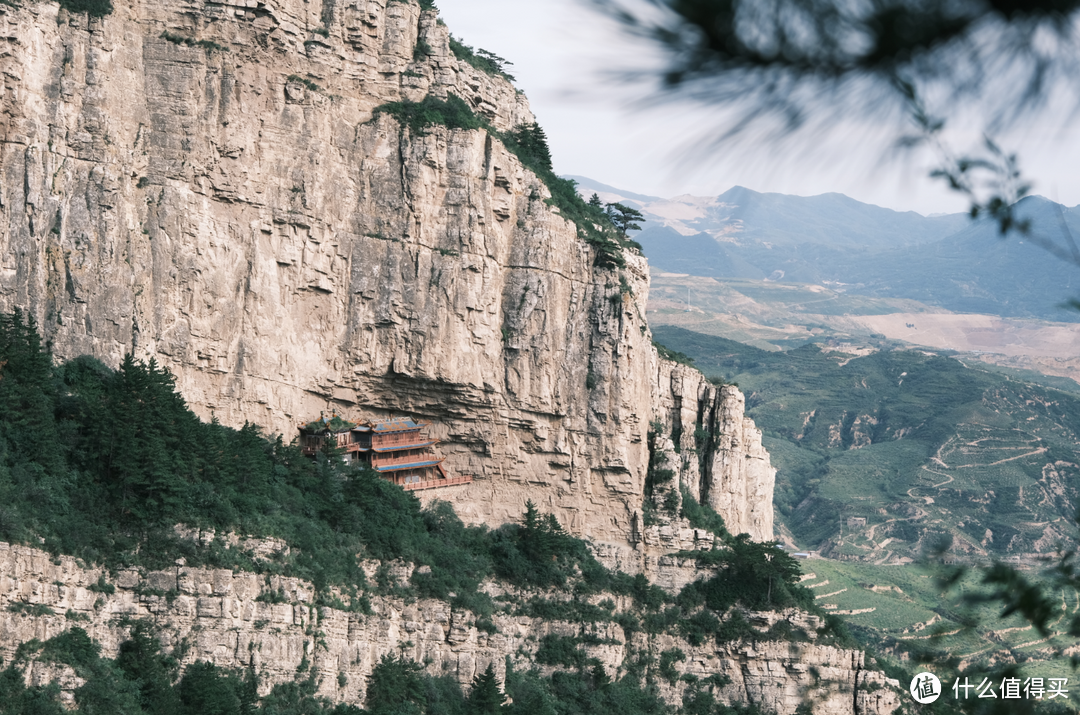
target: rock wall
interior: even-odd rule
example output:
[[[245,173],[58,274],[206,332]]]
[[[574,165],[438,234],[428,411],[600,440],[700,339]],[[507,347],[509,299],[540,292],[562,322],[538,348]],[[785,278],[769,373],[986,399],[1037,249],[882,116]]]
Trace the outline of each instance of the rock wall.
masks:
[[[451,472],[474,475],[473,484],[424,495],[451,501],[465,520],[497,524],[518,518],[528,498],[631,571],[642,565],[627,549],[642,507],[650,422],[702,419],[712,449],[703,469],[683,452],[683,483],[722,512],[734,530],[772,537],[768,460],[734,390],[711,388],[696,373],[658,360],[644,316],[649,274],[643,257],[628,254],[625,269],[595,268],[593,250],[546,200],[550,192],[492,133],[433,127],[418,135],[375,108],[384,103],[456,94],[500,132],[534,120],[526,100],[507,80],[481,72],[452,55],[447,28],[412,2],[361,0],[209,2],[132,0],[98,20],[44,2],[0,9],[0,311],[19,307],[31,313],[61,359],[89,353],[115,367],[125,352],[157,360],[176,374],[179,390],[198,413],[237,427],[248,420],[291,439],[297,424],[330,409],[359,418],[405,413],[431,421]]]
[[[674,592],[696,578],[694,565],[666,555],[672,552],[712,548],[713,536],[707,532],[692,528],[686,520],[677,517],[684,490],[720,514],[731,534],[748,533],[758,541],[774,538],[773,495],[776,471],[761,441],[761,432],[745,414],[744,395],[732,385],[714,385],[695,369],[662,359],[657,366],[658,403],[652,425],[653,469],[673,473],[673,478],[652,486],[650,524],[643,513],[636,516],[635,536],[644,547],[644,569],[662,586]]]
[[[305,658],[319,681],[319,693],[336,701],[361,703],[372,668],[387,653],[402,654],[427,665],[430,674],[451,674],[467,689],[474,677],[492,663],[502,680],[508,655],[518,668],[531,668],[539,640],[545,635],[581,636],[581,624],[541,620],[499,612],[492,618],[498,631],[491,634],[476,628],[471,613],[456,611],[443,601],[374,597],[371,616],[312,604],[313,586],[297,579],[181,567],[161,572],[122,571],[113,575],[81,565],[69,557],[54,558],[40,550],[0,543],[0,654],[9,662],[19,644],[34,638],[44,641],[77,625],[102,645],[102,656],[113,658],[127,636],[130,619],[145,619],[158,625],[165,649],[186,645],[183,665],[202,659],[230,668],[255,668],[264,694],[276,683],[292,681]],[[874,715],[892,712],[898,706],[897,683],[867,668],[861,652],[817,644],[776,642],[695,646],[670,636],[634,635],[630,640],[615,623],[598,623],[588,628],[603,644],[585,646],[589,656],[598,658],[609,673],[618,673],[626,657],[644,651],[656,658],[662,651],[678,647],[687,658],[674,664],[679,673],[705,678],[717,673],[731,679],[719,695],[726,702],[756,703],[765,712],[789,715],[803,702],[813,703],[813,713]],[[39,685],[57,679],[69,698],[82,681],[68,668],[35,661],[27,670],[26,679]],[[783,614],[750,614],[751,622],[765,629],[782,617],[812,632],[819,625],[812,616],[795,612]],[[659,678],[662,696],[678,704],[686,683],[670,684]],[[274,591],[284,595],[284,602],[257,601],[258,595]],[[115,587],[113,594],[90,589],[103,577]],[[412,568],[402,565],[397,576],[406,579]],[[632,605],[622,601],[615,606],[622,611]]]

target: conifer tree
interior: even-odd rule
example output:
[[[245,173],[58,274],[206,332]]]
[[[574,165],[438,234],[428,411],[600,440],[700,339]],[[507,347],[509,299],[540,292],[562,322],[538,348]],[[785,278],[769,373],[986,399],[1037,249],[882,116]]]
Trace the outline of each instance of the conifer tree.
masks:
[[[610,203],[606,205],[606,212],[609,219],[614,226],[619,235],[619,237],[625,239],[629,231],[642,229],[638,223],[645,220],[643,214],[638,210],[620,203]]]
[[[421,677],[422,667],[417,663],[403,657],[399,658],[392,653],[383,656],[373,670],[366,691],[368,713],[375,715],[405,715],[422,713],[421,707],[425,700],[424,684]]]
[[[506,697],[501,690],[493,668],[493,664],[489,663],[485,671],[475,676],[468,700],[471,715],[495,715],[502,712]]]
[[[0,411],[5,417],[4,426],[0,426],[0,459],[6,451],[12,459],[33,463],[46,473],[57,473],[62,470],[62,462],[59,458],[58,443],[52,412],[53,398],[51,356],[48,350],[43,348],[34,320],[16,309],[11,315],[0,315]]]
[[[178,692],[172,687],[179,664],[173,659],[160,653],[161,645],[157,638],[152,635],[150,626],[144,621],[137,621],[132,629],[130,639],[121,645],[115,663],[129,680],[138,684],[140,705],[145,712],[157,715],[179,715],[181,706]]]

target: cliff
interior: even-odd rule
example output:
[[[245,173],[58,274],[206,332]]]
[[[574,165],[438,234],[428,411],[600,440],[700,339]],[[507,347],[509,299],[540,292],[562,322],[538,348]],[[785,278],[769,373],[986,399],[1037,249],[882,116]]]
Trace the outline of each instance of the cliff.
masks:
[[[374,597],[371,615],[314,605],[312,584],[297,579],[178,566],[174,570],[143,572],[132,569],[109,574],[36,549],[0,543],[0,653],[9,663],[19,644],[34,638],[44,641],[79,624],[102,646],[103,656],[115,657],[135,618],[149,621],[160,627],[165,646],[182,655],[184,665],[202,660],[228,667],[256,670],[264,693],[277,683],[293,681],[307,662],[318,680],[320,694],[337,701],[362,702],[368,676],[383,654],[398,653],[428,664],[428,671],[450,675],[466,686],[491,663],[503,678],[508,655],[516,668],[532,667],[539,642],[545,635],[582,636],[582,624],[521,616],[508,607],[494,615],[495,633],[478,629],[471,613],[453,610],[445,601]],[[676,703],[688,684],[679,676],[726,676],[729,680],[719,694],[729,701],[755,703],[765,712],[790,715],[805,701],[813,703],[813,712],[827,715],[856,712],[866,715],[890,714],[898,705],[896,682],[866,668],[862,652],[815,643],[762,642],[696,646],[670,635],[627,634],[612,621],[589,625],[592,644],[583,648],[610,673],[620,672],[634,655],[654,662],[659,654],[678,648],[686,657],[673,662],[676,678],[658,680],[664,698]],[[82,682],[70,668],[40,661],[31,663],[24,676],[31,682],[59,681],[69,701]],[[813,634],[817,622],[805,614],[750,613],[751,622],[763,629],[782,619]],[[413,567],[398,563],[396,577],[406,580]],[[114,590],[95,588],[102,578]],[[630,605],[622,599],[613,608],[621,610]],[[255,600],[272,592],[275,599]]]
[[[627,252],[625,268],[598,268],[594,250],[547,200],[551,192],[495,135],[534,120],[525,99],[509,82],[458,60],[435,13],[408,2],[374,0],[213,3],[133,1],[98,19],[51,4],[0,5],[0,309],[23,308],[34,316],[60,358],[89,353],[114,366],[125,352],[157,360],[175,374],[181,391],[197,413],[237,426],[249,420],[291,439],[297,423],[328,409],[366,417],[403,413],[431,420],[451,472],[475,475],[473,484],[426,495],[451,501],[465,520],[498,524],[518,517],[527,498],[594,543],[609,563],[634,571],[650,567],[640,554],[668,549],[688,527],[677,520],[646,524],[642,514],[650,455],[650,423],[678,442],[679,483],[720,512],[734,531],[772,538],[772,471],[736,389],[712,387],[695,372],[658,359],[643,315],[649,276],[644,258]],[[418,133],[376,109],[380,104],[460,96],[494,131],[434,127]]]
[[[368,418],[404,413],[430,421],[451,472],[474,475],[471,485],[423,493],[449,502],[466,521],[496,525],[519,519],[527,499],[591,542],[605,565],[643,573],[672,592],[699,576],[696,564],[671,552],[708,547],[713,537],[677,515],[684,490],[720,513],[731,531],[771,539],[773,470],[737,388],[710,384],[697,371],[659,358],[643,315],[649,288],[646,260],[627,250],[624,266],[607,266],[553,203],[549,188],[508,149],[499,135],[534,120],[526,100],[505,78],[483,72],[453,54],[447,28],[412,2],[374,0],[208,3],[134,0],[95,20],[46,2],[0,8],[0,310],[24,309],[34,317],[60,359],[88,353],[115,367],[126,352],[167,366],[194,411],[236,427],[250,420],[291,440],[297,424],[327,410]],[[9,658],[21,642],[48,638],[79,622],[113,656],[125,635],[124,618],[152,620],[171,652],[231,667],[255,667],[266,686],[289,680],[309,661],[327,697],[355,702],[380,655],[398,651],[466,684],[490,662],[502,673],[507,654],[525,667],[544,635],[581,635],[582,623],[533,618],[508,607],[495,615],[493,633],[445,602],[374,596],[369,615],[314,604],[312,584],[273,576],[193,569],[110,574],[116,592],[94,591],[101,570],[30,548],[0,545],[0,653]],[[809,699],[817,712],[891,712],[897,701],[881,674],[865,670],[862,653],[816,642],[760,641],[696,646],[669,634],[647,635],[600,622],[587,653],[615,674],[640,653],[681,649],[678,674],[728,676],[722,697],[787,714]],[[459,96],[491,129],[411,128],[378,108],[392,102]],[[73,686],[78,677],[38,662],[26,677]],[[811,616],[749,614],[765,630],[779,617],[815,633]],[[678,703],[687,681],[660,685],[668,701]]]

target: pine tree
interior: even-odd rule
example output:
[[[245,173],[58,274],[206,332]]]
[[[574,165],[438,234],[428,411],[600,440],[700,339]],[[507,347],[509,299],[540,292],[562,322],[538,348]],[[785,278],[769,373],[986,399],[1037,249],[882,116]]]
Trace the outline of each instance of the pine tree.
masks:
[[[131,682],[138,683],[140,704],[145,712],[157,715],[178,715],[181,711],[179,692],[173,688],[173,681],[177,674],[178,664],[173,658],[161,654],[161,644],[152,634],[151,628],[146,621],[136,621],[131,633],[131,639],[121,644],[115,664]]]
[[[52,360],[49,351],[42,347],[34,319],[25,317],[17,308],[11,315],[0,315],[0,456],[6,451],[12,460],[36,463],[46,473],[63,473],[53,409]]]
[[[643,214],[638,210],[619,203],[610,203],[606,205],[607,215],[609,219],[615,227],[621,238],[626,239],[628,231],[635,230],[641,230],[639,223],[645,220]]]
[[[235,677],[221,670],[211,663],[203,661],[197,661],[187,667],[179,686],[179,693],[184,715],[241,715],[241,702],[237,693],[240,683]]]
[[[525,163],[533,169],[548,172],[552,171],[552,159],[546,134],[541,126],[537,122],[519,125],[509,133],[508,139],[510,143],[517,146],[519,154]]]
[[[403,657],[399,658],[392,653],[383,656],[372,672],[366,692],[368,712],[374,715],[403,715],[409,713],[419,714],[425,699],[424,685],[420,675],[422,668],[419,664]]]
[[[493,664],[489,663],[485,671],[474,677],[472,689],[468,698],[469,712],[473,715],[494,715],[502,711],[506,696],[502,693],[495,673],[493,668]]]

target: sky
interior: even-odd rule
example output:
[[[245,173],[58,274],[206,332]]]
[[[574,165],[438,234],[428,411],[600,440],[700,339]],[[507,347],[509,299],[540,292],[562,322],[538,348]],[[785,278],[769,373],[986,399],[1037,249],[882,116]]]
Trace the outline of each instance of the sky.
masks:
[[[822,141],[817,137],[802,144],[807,150],[798,152],[763,141],[745,140],[715,150],[706,145],[724,108],[676,101],[655,102],[648,83],[628,83],[617,77],[622,70],[660,67],[660,58],[650,47],[626,37],[612,21],[593,10],[585,0],[436,0],[441,15],[453,34],[469,45],[486,49],[514,62],[508,69],[529,99],[535,116],[549,137],[556,173],[579,175],[634,192],[669,197],[685,194],[715,196],[738,184],[757,191],[804,195],[838,192],[868,203],[928,214],[966,211],[968,201],[928,175],[937,162],[933,154],[907,154],[898,158],[889,153],[889,132],[862,122],[840,127]],[[1043,126],[1033,123],[997,140],[1008,151],[1018,153],[1023,174],[1033,180],[1035,192],[1071,207],[1080,201],[1080,130],[1061,130],[1060,123]],[[980,142],[979,130],[959,131],[952,139],[960,152]]]

